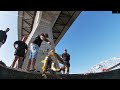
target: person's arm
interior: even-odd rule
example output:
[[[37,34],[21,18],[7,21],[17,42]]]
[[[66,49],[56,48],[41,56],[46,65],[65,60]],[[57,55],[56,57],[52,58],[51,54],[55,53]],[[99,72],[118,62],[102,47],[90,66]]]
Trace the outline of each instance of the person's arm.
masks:
[[[62,53],[62,57],[63,59],[63,55]]]
[[[47,39],[43,40],[47,42],[48,42],[49,45],[51,45],[51,42]]]
[[[70,54],[68,54],[68,59],[70,62]]]
[[[25,54],[24,56],[25,58],[28,50],[27,43],[26,45]]]
[[[6,35],[2,43],[4,44],[7,38],[7,35]]]
[[[40,36],[40,38],[44,41],[49,42],[47,43],[51,45],[51,43],[48,39],[43,36]]]
[[[68,54],[68,57],[70,57],[70,54]]]
[[[16,44],[18,44],[18,41],[15,41],[14,44],[14,48],[17,49]]]

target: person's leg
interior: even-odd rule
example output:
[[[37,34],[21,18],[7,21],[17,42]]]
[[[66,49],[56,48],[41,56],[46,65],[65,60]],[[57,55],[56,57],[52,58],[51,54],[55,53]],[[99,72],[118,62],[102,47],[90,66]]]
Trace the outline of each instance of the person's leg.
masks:
[[[34,71],[35,70],[35,66],[37,55],[39,50],[39,46],[35,44],[33,44],[32,49],[34,49],[30,52],[32,52],[31,65],[31,71]]]
[[[62,62],[64,63],[62,68],[64,69],[62,70],[64,75],[65,73],[66,75],[67,69],[67,62],[65,61]]]
[[[60,69],[61,72],[62,70],[62,74],[65,74],[65,66],[62,66]]]
[[[30,70],[31,60],[30,58],[28,62],[27,71],[29,71]]]
[[[19,65],[19,62],[20,56],[15,63],[15,64],[14,68],[18,69]]]
[[[37,52],[32,52],[31,54],[31,58],[30,62],[31,60],[30,64],[31,62],[31,67],[30,71],[34,71],[35,70],[35,66],[37,54]]]
[[[15,56],[15,57],[12,64],[12,67],[13,69],[16,62],[19,58],[19,56]]]
[[[62,69],[62,74],[65,74],[65,66],[63,70]]]
[[[23,57],[19,57],[18,64],[18,69],[22,68],[20,67],[23,59]]]
[[[23,60],[20,61],[19,59],[19,64],[20,62],[19,67],[21,70],[24,62],[24,57]]]
[[[69,74],[69,71],[70,65],[71,64],[67,63],[66,68],[66,74]]]
[[[27,71],[31,70],[30,69],[31,63],[32,53],[30,49],[29,61],[28,60]]]
[[[69,74],[69,67],[67,65],[66,70],[66,74]]]
[[[21,69],[22,69],[23,60],[22,62],[22,60],[18,60],[18,68]]]
[[[48,59],[49,61],[49,56],[46,56],[45,58],[43,68],[44,66],[43,71],[43,73],[47,72],[49,62]]]
[[[36,60],[34,57],[31,61],[31,71],[34,71],[35,70],[35,66]]]

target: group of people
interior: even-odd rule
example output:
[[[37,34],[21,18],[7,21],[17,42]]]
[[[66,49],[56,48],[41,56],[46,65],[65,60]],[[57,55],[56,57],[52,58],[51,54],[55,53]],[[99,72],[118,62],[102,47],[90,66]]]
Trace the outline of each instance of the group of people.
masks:
[[[28,65],[27,67],[27,71],[34,71],[35,69],[35,65],[38,52],[42,42],[44,41],[48,43],[50,46],[51,44],[51,43],[48,39],[48,34],[40,33],[42,34],[40,34],[31,42],[29,50],[30,50],[29,59]],[[13,45],[15,49],[15,53],[14,54],[15,57],[11,66],[13,68],[14,68],[16,61],[24,61],[24,60],[26,56],[27,50],[28,52],[28,47],[26,43],[25,42],[27,38],[27,37],[24,36],[22,40],[15,41]],[[63,54],[62,55],[62,60],[64,61],[64,65],[67,66],[66,69],[66,71],[67,69],[66,74],[69,74],[70,62],[69,63],[70,59],[70,55],[67,53],[67,49],[65,49]],[[1,30],[0,31],[0,47],[6,42],[7,36],[7,32],[11,29],[7,28],[5,31]],[[64,74],[65,72],[64,68],[63,70],[62,68],[63,72]],[[22,66],[21,66],[17,68],[22,68]],[[30,67],[31,65],[31,69]]]

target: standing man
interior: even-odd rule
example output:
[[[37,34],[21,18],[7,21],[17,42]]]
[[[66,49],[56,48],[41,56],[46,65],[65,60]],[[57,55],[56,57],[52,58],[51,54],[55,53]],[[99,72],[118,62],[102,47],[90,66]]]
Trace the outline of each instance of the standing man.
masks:
[[[27,68],[28,72],[30,70],[30,71],[34,71],[35,69],[35,64],[38,52],[42,42],[43,41],[49,42],[47,43],[51,45],[51,42],[46,38],[48,38],[48,34],[43,34],[43,33],[39,35],[33,40],[33,41],[30,45],[30,51],[29,60]],[[32,66],[31,69],[30,68],[30,66]]]
[[[70,55],[67,53],[67,49],[65,49],[63,55],[62,53],[62,57],[64,64],[65,70],[63,70],[63,74],[69,74],[70,62],[69,63],[70,59]]]
[[[7,32],[11,29],[7,28],[5,31],[1,30],[0,31],[0,49],[1,47],[6,41],[7,37]]]
[[[25,37],[21,40],[23,41],[18,40],[20,41],[15,41],[14,43],[14,47],[16,50],[14,56],[15,54],[14,62],[13,60],[12,68],[14,68],[14,66],[17,60],[20,60],[21,62],[24,58],[26,54],[28,48],[26,43],[25,42],[27,38]],[[16,46],[17,44],[17,48]],[[19,62],[20,61],[18,61],[18,62]],[[18,64],[19,66],[19,63]],[[19,70],[19,67],[18,68]],[[21,67],[20,66],[20,68],[21,68]]]

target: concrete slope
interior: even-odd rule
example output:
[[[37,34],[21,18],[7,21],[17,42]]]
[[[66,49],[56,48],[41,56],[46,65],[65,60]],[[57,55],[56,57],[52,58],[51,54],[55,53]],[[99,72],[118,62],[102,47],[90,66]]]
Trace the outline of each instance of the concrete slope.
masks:
[[[65,75],[61,74],[57,75],[58,77],[54,76],[49,74],[47,74],[47,79],[58,79],[59,76],[60,78],[65,79],[120,79],[120,69],[116,69],[118,70],[115,70],[107,72],[99,73],[89,74],[83,75],[85,74],[73,74]],[[14,69],[6,68],[2,66],[0,66],[0,79],[46,79],[41,75],[43,74],[37,73],[32,73],[25,71],[19,70],[19,71]]]

